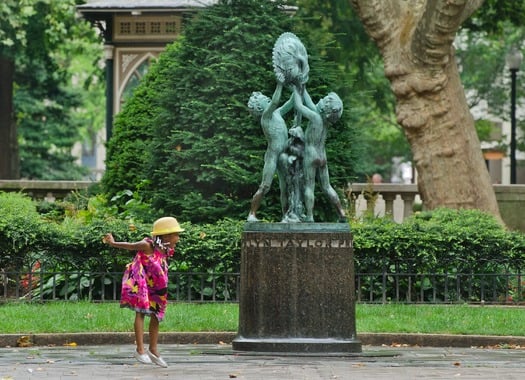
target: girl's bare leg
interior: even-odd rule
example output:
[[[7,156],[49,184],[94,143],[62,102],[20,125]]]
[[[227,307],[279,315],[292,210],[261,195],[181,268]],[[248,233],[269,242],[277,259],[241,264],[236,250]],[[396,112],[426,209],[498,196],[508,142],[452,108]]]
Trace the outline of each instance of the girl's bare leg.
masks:
[[[159,322],[156,316],[155,315],[151,315],[149,327],[149,348],[150,352],[154,354],[155,356],[159,357],[158,349],[157,344],[158,346],[159,328]]]
[[[135,318],[134,327],[135,339],[137,348],[137,352],[141,355],[145,353],[144,346],[144,314],[140,313],[137,312]]]

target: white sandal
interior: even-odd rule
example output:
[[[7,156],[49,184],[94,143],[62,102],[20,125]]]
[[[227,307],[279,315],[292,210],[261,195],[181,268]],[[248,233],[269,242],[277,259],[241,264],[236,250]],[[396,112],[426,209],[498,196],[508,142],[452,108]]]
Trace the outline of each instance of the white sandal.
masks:
[[[149,355],[145,353],[144,354],[140,354],[136,351],[134,351],[134,356],[137,360],[138,361],[144,364],[152,364],[152,360],[151,360]]]
[[[147,353],[148,357],[149,355],[150,362],[152,362],[157,365],[161,367],[166,368],[168,367],[167,363],[159,356],[154,355],[151,351],[148,350]]]

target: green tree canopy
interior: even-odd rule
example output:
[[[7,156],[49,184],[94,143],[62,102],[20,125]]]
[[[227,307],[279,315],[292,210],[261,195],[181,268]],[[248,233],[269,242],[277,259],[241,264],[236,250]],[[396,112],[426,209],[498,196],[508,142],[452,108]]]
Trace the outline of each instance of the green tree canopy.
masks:
[[[79,117],[78,112],[84,104],[86,91],[90,90],[96,76],[91,74],[97,70],[97,64],[92,64],[87,76],[83,72],[74,78],[82,83],[75,88],[72,83],[73,75],[71,69],[74,59],[85,52],[86,47],[92,48],[97,40],[94,31],[88,23],[77,19],[75,13],[75,5],[81,1],[26,0],[18,1],[7,0],[0,5],[0,58],[13,62],[14,72],[12,77],[3,77],[0,81],[0,87],[6,86],[8,81],[14,84],[14,96],[4,101],[14,104],[13,120],[1,125],[0,128],[13,128],[16,122],[20,155],[20,177],[34,179],[80,179],[86,173],[85,169],[78,165],[72,154],[72,146],[81,139],[83,130],[87,130],[85,114]],[[7,104],[1,104],[1,108],[10,109]]]
[[[461,68],[461,78],[469,97],[469,102],[472,107],[485,102],[492,121],[495,117],[503,120],[508,120],[510,116],[510,76],[506,63],[506,56],[512,48],[525,49],[525,2],[507,0],[503,1],[486,0],[483,5],[466,24],[456,40],[456,52]],[[524,69],[517,71],[517,98],[522,100],[525,95],[524,86],[520,85],[525,79]],[[495,128],[487,130],[486,126],[490,126],[492,122],[485,120],[477,120],[478,135],[483,130],[489,132]],[[525,151],[525,140],[523,136],[518,143],[518,150]],[[484,137],[480,135],[481,140],[494,140],[494,134],[486,133]],[[518,127],[525,131],[525,122],[518,119]],[[518,133],[518,137],[524,135]]]

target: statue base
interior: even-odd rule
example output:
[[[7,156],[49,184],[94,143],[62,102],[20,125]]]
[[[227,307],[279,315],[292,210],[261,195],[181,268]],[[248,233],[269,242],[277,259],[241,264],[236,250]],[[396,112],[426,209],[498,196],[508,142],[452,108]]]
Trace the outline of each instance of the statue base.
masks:
[[[237,351],[268,352],[266,353],[342,353],[361,353],[361,343],[357,339],[346,341],[342,340],[340,341],[333,339],[298,338],[264,339],[249,339],[238,337],[233,341],[233,349]]]
[[[238,334],[232,344],[234,350],[266,352],[328,353],[361,353],[361,342],[356,338],[355,317],[355,293],[352,239],[348,223],[250,223],[245,224],[242,241],[239,325]]]

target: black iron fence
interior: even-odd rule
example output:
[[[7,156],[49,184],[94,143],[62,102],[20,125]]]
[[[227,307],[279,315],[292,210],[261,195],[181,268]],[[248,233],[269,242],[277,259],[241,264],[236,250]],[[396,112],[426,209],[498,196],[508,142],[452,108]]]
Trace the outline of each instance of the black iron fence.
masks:
[[[525,282],[522,273],[393,273],[384,272],[380,273],[357,273],[356,278],[356,297],[358,302],[367,303],[386,303],[390,302],[411,303],[476,303],[499,304],[521,304],[525,299]]]
[[[13,272],[0,272],[0,301],[24,300],[33,301],[69,300],[109,301],[115,301],[120,299],[122,273],[106,272],[84,272],[80,271],[60,272],[52,272],[40,270],[27,273]],[[239,273],[174,272],[173,272],[169,276],[169,299],[173,301],[196,302],[238,302],[239,286]]]
[[[385,271],[374,273],[356,273],[355,278],[357,303],[476,303],[499,304],[522,304],[525,299],[525,282],[522,273],[395,273]],[[122,273],[96,272],[48,272],[40,270],[28,273],[0,272],[0,302],[19,300],[35,301],[39,302],[57,300],[86,300],[99,302],[119,300]],[[240,273],[172,272],[169,279],[169,299],[173,301],[192,302],[239,302]]]

